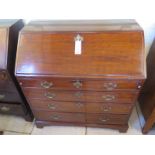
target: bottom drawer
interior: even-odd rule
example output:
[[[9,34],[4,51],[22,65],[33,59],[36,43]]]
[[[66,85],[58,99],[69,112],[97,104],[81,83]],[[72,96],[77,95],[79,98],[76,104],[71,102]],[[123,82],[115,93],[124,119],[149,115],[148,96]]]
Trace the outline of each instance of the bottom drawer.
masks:
[[[60,122],[70,122],[81,123],[85,123],[85,115],[81,113],[61,113],[55,112],[45,111],[33,110],[33,112],[36,118],[39,120],[53,121]]]
[[[20,115],[24,115],[25,114],[21,104],[19,103],[0,103],[0,113],[7,114]]]
[[[87,124],[127,124],[129,117],[129,115],[119,115],[115,114],[117,115],[113,114],[87,114],[86,119]]]
[[[88,114],[78,113],[69,113],[55,112],[47,111],[35,110],[33,111],[36,118],[38,120],[44,121],[59,122],[66,123],[64,122],[73,123],[77,123],[94,124],[126,124],[128,123],[129,115],[125,115],[109,114],[94,114],[86,113]]]
[[[12,102],[17,103],[15,102],[19,103],[17,102],[22,102],[20,95],[19,96],[18,92],[8,92],[0,90],[0,102],[4,103],[8,103]]]

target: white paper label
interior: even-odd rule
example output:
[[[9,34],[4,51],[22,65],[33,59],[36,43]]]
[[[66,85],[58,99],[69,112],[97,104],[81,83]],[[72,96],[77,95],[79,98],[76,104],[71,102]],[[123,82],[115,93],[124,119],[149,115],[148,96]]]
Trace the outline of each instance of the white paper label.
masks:
[[[76,55],[80,55],[82,53],[81,49],[83,48],[81,47],[82,43],[81,40],[76,40],[75,43],[75,53]]]

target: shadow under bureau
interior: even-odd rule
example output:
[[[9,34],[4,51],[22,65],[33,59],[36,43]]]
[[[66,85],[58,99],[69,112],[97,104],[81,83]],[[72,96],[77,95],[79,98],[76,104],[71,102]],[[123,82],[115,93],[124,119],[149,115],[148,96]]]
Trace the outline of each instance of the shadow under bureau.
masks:
[[[3,114],[10,114],[23,116],[27,121],[32,121],[33,117],[28,104],[27,103],[24,96],[23,95],[15,77],[14,74],[15,61],[17,44],[18,40],[18,32],[23,28],[24,24],[22,20],[10,19],[6,19],[2,20],[1,18],[0,23],[0,113]]]
[[[91,21],[33,21],[23,28],[20,34],[17,52],[16,67],[15,73],[19,83],[31,107],[36,119],[36,125],[41,128],[46,125],[74,125],[96,127],[103,127],[117,129],[121,132],[125,132],[128,128],[128,120],[144,80],[146,76],[145,69],[144,42],[143,31],[137,23],[133,20],[115,20]]]

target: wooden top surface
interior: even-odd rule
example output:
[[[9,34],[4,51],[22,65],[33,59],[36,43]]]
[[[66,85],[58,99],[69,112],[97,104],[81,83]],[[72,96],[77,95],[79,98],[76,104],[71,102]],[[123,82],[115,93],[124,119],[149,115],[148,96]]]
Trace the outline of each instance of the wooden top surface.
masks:
[[[117,25],[120,26],[120,20],[116,21],[106,21],[107,29],[101,26],[104,21],[83,21],[78,23],[77,21],[67,21],[65,26],[65,21],[49,22],[33,22],[28,25],[37,25],[27,31],[29,26],[25,27],[20,34],[18,45],[16,67],[16,75],[23,76],[44,76],[48,75],[57,76],[77,77],[110,78],[132,78],[143,79],[146,77],[145,68],[144,38],[143,32],[139,26],[132,20],[127,20],[128,22],[122,20],[121,25],[125,25],[124,26],[125,31],[116,29]],[[78,34],[83,37],[82,46],[82,52],[79,56],[75,54],[75,38]],[[131,32],[131,28],[127,30],[131,25],[135,25],[138,29],[137,31],[135,28]],[[47,29],[45,31],[41,31],[37,29],[43,27]],[[105,31],[98,32],[99,28]],[[110,25],[114,25],[114,27],[108,28]],[[56,31],[61,30],[61,33]],[[58,23],[64,23],[59,25]],[[71,32],[69,31],[71,26]],[[84,31],[90,31],[88,32],[82,32]],[[48,28],[45,26],[48,25]],[[48,33],[45,32],[48,30]],[[74,25],[73,27],[70,25]],[[63,32],[68,31],[70,32]]]
[[[70,31],[83,31],[87,32],[92,31],[90,32],[103,31],[133,31],[142,30],[140,26],[136,23],[136,21],[131,19],[125,20],[121,19],[123,20],[60,20],[42,21],[31,21],[28,25],[23,28],[22,32],[32,31],[36,32],[37,31],[46,31],[53,32]]]

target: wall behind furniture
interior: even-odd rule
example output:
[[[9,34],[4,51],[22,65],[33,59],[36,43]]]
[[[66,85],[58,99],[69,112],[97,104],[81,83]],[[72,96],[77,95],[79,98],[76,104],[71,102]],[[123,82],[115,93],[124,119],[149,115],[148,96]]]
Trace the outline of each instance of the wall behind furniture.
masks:
[[[139,24],[143,27],[145,35],[145,43],[146,53],[148,53],[150,47],[153,40],[155,36],[155,6],[153,0],[15,0],[9,1],[11,0],[4,0],[6,1],[1,1],[0,18],[22,18],[27,20],[25,21],[28,21],[32,19],[136,19]]]

